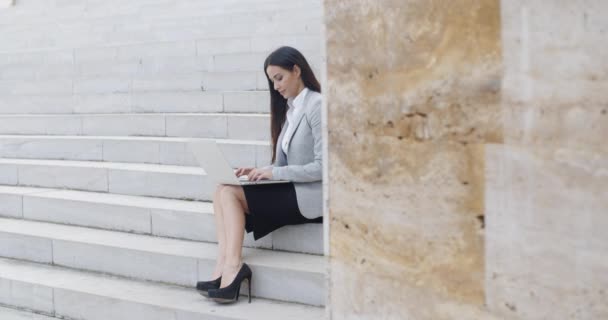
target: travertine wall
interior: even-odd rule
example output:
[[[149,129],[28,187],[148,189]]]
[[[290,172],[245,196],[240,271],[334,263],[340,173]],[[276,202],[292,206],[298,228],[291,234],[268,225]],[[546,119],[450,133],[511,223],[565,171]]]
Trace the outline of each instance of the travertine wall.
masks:
[[[608,227],[606,143],[602,144],[607,132],[606,57],[606,3],[599,1],[432,0],[384,1],[358,0],[350,1],[326,0],[329,173],[328,189],[330,228],[330,314],[332,319],[605,319],[608,281],[607,233],[599,234]]]
[[[518,319],[608,319],[608,196],[608,47],[608,2],[601,0],[584,1],[556,0],[537,1],[506,0],[501,3],[504,71],[502,97],[504,144],[488,146],[486,150],[486,207],[487,219],[486,242],[486,293],[488,307],[497,314]]]
[[[453,319],[463,312],[471,316],[484,302],[484,253],[482,224],[484,189],[484,143],[502,143],[502,130],[500,122],[500,26],[498,0],[394,1],[348,1],[326,0],[325,4],[327,33],[329,160],[329,199],[331,267],[330,280],[330,306],[333,319],[354,319],[358,318]]]

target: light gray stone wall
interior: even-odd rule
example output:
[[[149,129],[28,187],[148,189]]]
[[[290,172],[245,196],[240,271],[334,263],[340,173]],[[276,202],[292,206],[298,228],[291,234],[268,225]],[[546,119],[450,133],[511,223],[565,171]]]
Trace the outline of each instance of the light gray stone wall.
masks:
[[[56,1],[52,0],[20,0],[13,6],[0,11],[0,113],[15,113],[15,107],[26,113],[96,113],[175,112],[208,112],[209,108],[221,112],[268,112],[268,97],[234,91],[256,91],[269,89],[263,71],[263,60],[269,52],[281,45],[290,45],[302,50],[320,77],[324,62],[321,37],[322,13],[320,1],[293,1],[257,0],[250,1],[164,0],[103,1],[91,0]]]

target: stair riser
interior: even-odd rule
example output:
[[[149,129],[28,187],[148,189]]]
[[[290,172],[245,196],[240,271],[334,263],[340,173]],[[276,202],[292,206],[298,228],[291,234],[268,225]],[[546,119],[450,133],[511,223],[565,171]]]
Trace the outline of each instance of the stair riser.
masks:
[[[15,308],[17,307],[9,308],[0,306],[0,319],[5,320],[57,320],[57,318],[46,316],[39,313],[34,313],[30,311],[22,310]]]
[[[12,114],[16,112],[27,114],[66,114],[121,113],[158,113],[162,112],[179,113],[231,112],[242,113],[269,113],[269,93],[265,91],[202,92],[192,92],[166,91],[164,92],[97,93],[73,95],[72,93],[45,95],[38,94],[25,97],[20,95],[14,96],[6,95],[0,96],[0,114]]]
[[[0,164],[0,184],[9,185],[29,186],[79,190],[141,196],[149,196],[180,199],[210,200],[214,188],[204,174],[183,174],[99,168],[50,166],[46,165]]]
[[[0,239],[9,246],[0,247],[0,255],[4,257],[58,265],[78,269],[105,273],[137,279],[156,281],[192,287],[198,279],[207,280],[212,271],[215,261],[211,259],[199,259],[191,257],[184,257],[90,244],[34,237],[1,232]],[[260,297],[278,300],[284,300],[314,305],[323,305],[324,291],[324,275],[302,271],[285,270],[277,267],[261,266],[252,264],[253,269],[259,271],[254,275],[253,294]]]
[[[142,163],[185,166],[200,166],[187,147],[185,142],[176,142],[129,140],[77,139],[41,139],[24,137],[22,138],[0,138],[0,157],[7,158],[34,159],[115,162],[128,163]],[[270,147],[266,145],[261,145],[242,143],[225,143],[218,139],[218,146],[232,167],[257,167],[270,165]]]
[[[269,117],[265,115],[180,115],[174,114],[170,115],[158,114],[134,115],[97,115],[93,116],[81,115],[29,116],[0,116],[0,134],[47,135],[75,135],[98,136],[134,136],[187,137],[254,140],[269,141]]]
[[[18,281],[3,278],[0,274],[0,304],[13,307],[31,310],[49,315],[54,314],[54,303],[53,299],[54,293],[52,288],[41,285]]]

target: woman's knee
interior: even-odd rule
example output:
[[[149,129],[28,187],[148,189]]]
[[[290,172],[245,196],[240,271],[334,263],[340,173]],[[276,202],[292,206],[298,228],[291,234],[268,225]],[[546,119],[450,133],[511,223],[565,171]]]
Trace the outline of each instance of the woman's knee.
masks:
[[[214,194],[214,199],[212,200],[216,201],[221,202],[221,195],[223,191],[227,186],[222,184],[218,184],[216,188]]]
[[[243,207],[244,197],[244,193],[241,186],[224,186],[226,187],[222,189],[221,193],[222,203],[226,204],[229,203],[235,204],[234,203],[241,205],[244,209],[246,209],[244,205]]]

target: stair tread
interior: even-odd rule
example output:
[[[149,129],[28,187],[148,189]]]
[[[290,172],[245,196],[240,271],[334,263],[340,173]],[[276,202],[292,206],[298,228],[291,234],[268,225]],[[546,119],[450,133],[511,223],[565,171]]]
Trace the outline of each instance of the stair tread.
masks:
[[[95,229],[16,219],[0,218],[0,232],[2,232],[55,240],[60,240],[133,250],[175,256],[214,260],[217,254],[217,244],[166,238]],[[253,265],[265,266],[302,272],[319,273],[324,273],[325,267],[325,258],[321,256],[297,253],[273,251],[269,250],[249,248],[243,248],[243,257],[246,262]]]
[[[267,113],[257,113],[213,112],[201,112],[195,113],[191,112],[185,113],[169,113],[163,112],[149,113],[145,113],[82,113],[60,114],[53,113],[49,114],[40,113],[32,114],[27,113],[23,114],[16,113],[12,114],[0,114],[0,118],[29,117],[37,118],[48,117],[109,117],[128,117],[132,116],[143,117],[170,116],[223,116],[254,117],[259,117],[268,118],[271,116]]]
[[[60,199],[84,202],[135,207],[193,212],[204,214],[213,214],[213,205],[209,202],[193,201],[174,199],[127,195],[107,193],[60,189],[27,187],[17,186],[6,186],[0,185],[0,194],[23,195],[42,198]]]
[[[0,165],[4,164],[9,165],[39,165],[66,167],[95,168],[121,170],[140,171],[166,173],[200,175],[206,175],[204,169],[197,167],[193,167],[169,165],[153,164],[131,163],[113,162],[91,161],[65,160],[30,159],[4,158],[0,158]]]
[[[0,135],[0,139],[30,139],[53,140],[101,140],[124,141],[142,141],[165,142],[186,142],[193,139],[191,138],[169,137],[162,137],[122,136],[97,136],[67,135],[16,135]],[[262,145],[269,145],[270,143],[266,141],[253,140],[227,139],[213,138],[218,144],[239,144]]]
[[[323,317],[324,312],[322,308],[291,303],[273,301],[254,297],[252,304],[242,302],[227,306],[221,306],[198,295],[194,290],[176,286],[113,277],[111,276],[16,260],[0,258],[0,279],[22,282],[87,294],[159,307],[233,319],[319,319]]]

